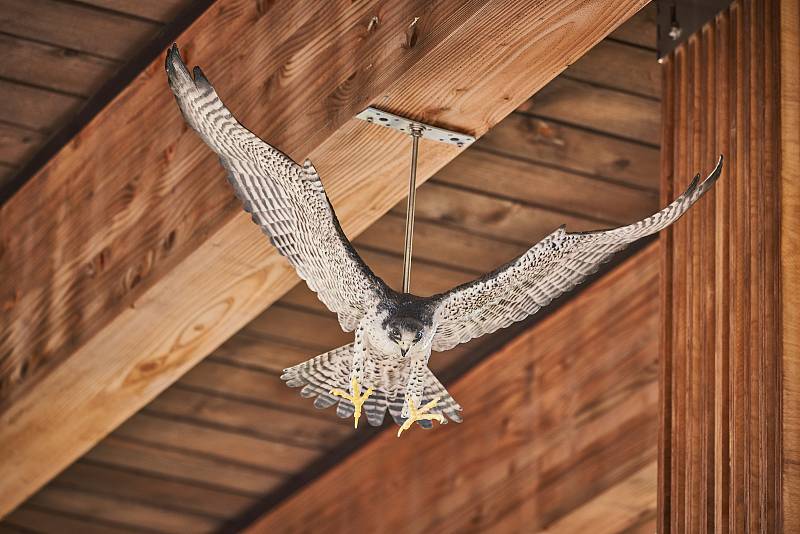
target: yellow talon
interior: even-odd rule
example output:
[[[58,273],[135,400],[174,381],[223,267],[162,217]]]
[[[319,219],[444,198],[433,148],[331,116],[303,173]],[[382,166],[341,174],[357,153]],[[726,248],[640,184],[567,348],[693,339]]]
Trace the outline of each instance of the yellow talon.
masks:
[[[443,415],[439,414],[433,414],[425,413],[437,405],[440,398],[438,396],[418,409],[413,400],[407,397],[410,412],[410,416],[401,426],[398,431],[397,436],[399,438],[403,431],[409,429],[414,422],[421,420],[436,420],[441,424],[445,422]]]
[[[361,387],[358,383],[355,377],[351,377],[351,385],[353,393],[352,396],[340,389],[333,389],[330,393],[335,396],[339,396],[348,400],[354,405],[354,427],[358,428],[358,423],[361,413],[362,406],[366,400],[373,392],[373,388],[369,387],[363,395],[361,395]]]

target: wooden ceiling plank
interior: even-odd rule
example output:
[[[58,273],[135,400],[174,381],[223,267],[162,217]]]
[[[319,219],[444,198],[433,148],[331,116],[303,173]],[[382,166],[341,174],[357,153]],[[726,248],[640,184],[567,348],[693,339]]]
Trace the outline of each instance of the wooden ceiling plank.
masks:
[[[658,246],[652,243],[457,381],[450,391],[465,408],[465,422],[428,432],[412,432],[398,441],[393,431],[384,433],[260,519],[249,532],[306,531],[347,524],[353,510],[359,510],[359,528],[378,531],[461,531],[470,529],[483,532],[532,531],[584,504],[599,492],[613,486],[655,460],[658,393],[656,370],[658,339]],[[588,387],[598,375],[612,384],[618,368],[624,369],[622,388]],[[426,514],[407,514],[408,507],[425,506]],[[386,508],[385,503],[404,498],[406,506]],[[541,488],[541,493],[530,494],[532,488]],[[635,315],[637,321],[624,320]]]
[[[43,142],[45,138],[43,134],[31,129],[5,122],[0,119],[0,161],[16,166],[20,166],[31,157],[38,146]]]
[[[168,23],[174,20],[181,12],[185,8],[190,4],[190,0],[81,0],[85,3],[107,9],[156,21],[163,23]]]
[[[225,459],[244,465],[265,469],[275,473],[292,473],[302,468],[318,456],[319,450],[274,442],[254,437],[231,433],[215,428],[141,412],[133,416],[114,431],[114,435],[155,443]]]
[[[86,97],[93,95],[120,67],[121,63],[73,50],[0,33],[0,56],[4,58],[0,66],[0,77],[58,91]]]
[[[3,243],[2,267],[17,273],[25,285],[0,286],[0,299],[4,307],[4,384],[18,383],[41,362],[58,362],[23,387],[15,387],[0,417],[0,437],[13,455],[0,468],[0,512],[8,510],[124,420],[296,283],[297,277],[240,211],[212,155],[186,127],[167,91],[159,58],[0,210]],[[248,124],[268,125],[259,133],[295,157],[310,155],[323,176],[344,228],[354,236],[403,197],[407,170],[407,140],[351,118],[368,103],[481,135],[638,9],[645,0],[530,2],[488,0],[466,4],[413,2],[386,9],[376,32],[367,29],[375,11],[372,4],[319,4],[333,11],[318,34],[305,2],[261,6],[249,2],[232,11],[230,0],[216,2],[180,39],[190,63],[199,58],[229,105]],[[418,174],[421,183],[459,152],[455,148],[425,144]],[[29,261],[32,246],[51,254],[40,262]],[[405,35],[416,13],[424,13],[414,35]],[[298,70],[281,68],[289,60],[298,61]],[[57,396],[58,402],[45,402],[43,392]],[[130,142],[146,135],[147,142]]]
[[[4,80],[0,79],[0,120],[11,122],[38,131],[45,131],[63,123],[65,119],[71,116],[85,103],[83,98]]]
[[[129,440],[120,436],[111,435],[103,440],[83,457],[90,461],[137,471],[146,474],[199,484],[212,485],[219,488],[257,496],[267,494],[286,481],[284,476],[227,462],[208,456],[197,455],[172,449],[159,444],[151,444]]]
[[[224,520],[236,509],[239,514],[255,503],[255,498],[203,487],[186,483],[80,461],[74,464],[53,480],[53,485],[68,488],[74,488],[92,493],[103,494],[114,497],[124,502],[136,502],[157,508],[210,517]]]
[[[657,24],[656,20],[657,10],[656,2],[651,2],[628,20],[626,24],[618,28],[611,34],[611,38],[623,42],[643,47],[649,49],[655,54],[657,46]]]
[[[589,220],[576,214],[560,213],[551,209],[524,205],[508,200],[478,195],[440,183],[429,183],[424,195],[417,195],[416,215],[421,219],[445,224],[451,223],[484,236],[497,236],[531,246],[563,224],[571,231],[581,231],[597,229],[605,224]],[[393,213],[399,214],[405,212],[401,202],[393,209]]]
[[[60,487],[47,487],[31,497],[29,504],[67,513],[76,513],[88,519],[97,519],[128,526],[134,529],[144,530],[148,529],[175,533],[215,531],[219,527],[221,522],[215,519],[158,508],[135,502],[125,501],[103,494],[90,493],[75,489]]]
[[[164,392],[146,407],[148,413],[166,414],[191,421],[202,421],[219,426],[222,430],[226,427],[237,432],[283,443],[297,444],[322,450],[328,450],[335,444],[340,442],[348,433],[346,425],[339,424],[336,418],[307,417],[284,409],[244,402],[199,391],[173,387]],[[287,386],[265,381],[265,388]]]
[[[156,23],[108,13],[75,3],[52,0],[27,0],[23,2],[12,0],[0,0],[0,29],[3,33],[45,42],[49,44],[92,54],[109,59],[124,61],[142,47],[162,26]]]
[[[658,191],[659,159],[659,149],[605,136],[574,127],[532,117],[515,112],[473,145],[499,153],[572,171],[608,179],[652,191]]]
[[[20,527],[20,530],[11,529],[11,532],[32,532],[71,534],[131,534],[136,532],[135,528],[109,522],[99,521],[95,518],[83,518],[52,511],[43,508],[31,506],[27,504],[22,506],[4,518],[4,523]]]
[[[611,221],[620,225],[634,222],[650,215],[658,209],[658,194],[602,181],[560,169],[481,150],[469,150],[453,160],[435,175],[431,183],[443,182],[520,200],[533,204],[563,206],[572,211]],[[424,196],[428,184],[420,188],[419,197]]]
[[[560,77],[554,80],[517,109],[541,118],[563,122],[585,128],[622,137],[629,140],[657,146],[660,141],[660,103],[652,99],[624,93],[592,85],[581,81]]]
[[[563,76],[595,84],[607,88],[619,90],[660,100],[661,96],[661,79],[660,68],[656,56],[652,51],[609,39],[605,39],[592,49],[564,72]]]
[[[474,234],[461,229],[433,223],[426,220],[418,220],[414,226],[414,246],[413,255],[415,268],[417,259],[448,266],[452,269],[483,274],[514,258],[526,250],[525,246],[510,243]],[[363,246],[372,249],[400,254],[403,250],[405,217],[392,213],[380,219],[361,234],[355,241],[356,248]],[[494,181],[495,177],[490,174],[483,174],[486,183]],[[471,153],[467,150],[459,159]],[[422,188],[417,195],[426,194]],[[441,171],[436,176],[441,176]]]
[[[286,368],[308,359],[315,350],[308,347],[301,347],[296,344],[267,339],[260,336],[243,332],[239,332],[216,349],[208,360],[219,359],[229,362],[235,362],[241,365],[269,372],[273,374],[280,374]]]

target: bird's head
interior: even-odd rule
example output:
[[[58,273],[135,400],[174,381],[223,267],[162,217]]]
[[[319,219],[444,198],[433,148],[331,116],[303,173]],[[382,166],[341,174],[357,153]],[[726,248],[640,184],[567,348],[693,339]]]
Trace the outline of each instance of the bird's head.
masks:
[[[386,322],[385,331],[390,341],[398,347],[402,356],[405,356],[413,347],[427,339],[428,335],[428,329],[417,319],[410,317],[395,317],[390,319]]]

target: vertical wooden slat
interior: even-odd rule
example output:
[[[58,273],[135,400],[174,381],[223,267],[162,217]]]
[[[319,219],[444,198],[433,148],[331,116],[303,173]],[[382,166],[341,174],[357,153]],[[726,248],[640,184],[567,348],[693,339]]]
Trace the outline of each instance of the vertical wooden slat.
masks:
[[[782,375],[783,403],[782,407],[783,437],[782,453],[783,457],[782,478],[784,532],[800,532],[800,269],[797,264],[800,253],[800,60],[800,6],[798,0],[782,0],[780,4],[780,22],[780,35],[779,39],[781,75],[780,80],[780,131],[781,157],[779,162],[781,182],[780,259],[781,264],[780,289],[783,304],[780,318],[782,337],[780,349],[782,353]]]
[[[710,197],[673,227],[662,240],[663,329],[662,429],[659,532],[781,532],[782,414],[781,315],[780,226],[781,180],[781,122],[778,0],[740,0],[694,35],[664,60],[663,139],[662,195],[669,197],[684,189],[694,172],[709,170],[720,153],[727,157],[724,175]]]

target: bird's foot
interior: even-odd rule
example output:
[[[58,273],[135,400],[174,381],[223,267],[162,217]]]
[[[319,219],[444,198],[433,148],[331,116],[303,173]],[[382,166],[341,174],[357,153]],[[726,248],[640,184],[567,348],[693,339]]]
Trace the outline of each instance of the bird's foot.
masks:
[[[356,378],[357,377],[351,377],[351,387],[352,395],[340,389],[335,389],[331,390],[331,395],[338,396],[350,401],[354,406],[354,427],[357,428],[363,404],[373,391],[373,387],[370,387],[361,395],[361,387]]]
[[[403,423],[398,430],[397,437],[401,436],[402,432],[410,428],[414,422],[425,420],[435,420],[442,424],[445,422],[444,415],[438,414],[426,413],[438,404],[439,397],[435,398],[419,408],[417,408],[413,399],[407,396],[406,401],[409,411],[409,416]]]

